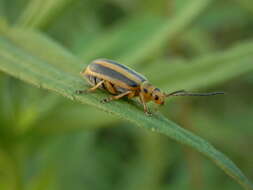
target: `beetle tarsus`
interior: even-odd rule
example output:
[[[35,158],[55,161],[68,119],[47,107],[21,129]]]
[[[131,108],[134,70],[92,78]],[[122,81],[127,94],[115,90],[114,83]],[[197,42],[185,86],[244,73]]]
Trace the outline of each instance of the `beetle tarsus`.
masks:
[[[87,90],[76,90],[75,93],[78,94],[82,94],[87,93]]]
[[[107,98],[105,98],[100,101],[101,103],[105,103],[109,102],[109,99]]]
[[[147,111],[144,113],[148,116],[152,116],[152,113],[148,111]]]

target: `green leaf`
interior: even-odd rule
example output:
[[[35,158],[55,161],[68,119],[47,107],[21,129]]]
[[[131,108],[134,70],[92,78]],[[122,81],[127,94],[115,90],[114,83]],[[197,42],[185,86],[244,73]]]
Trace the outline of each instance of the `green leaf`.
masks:
[[[187,47],[187,54],[192,54],[193,56],[200,55],[204,55],[206,54],[214,51],[216,47],[215,43],[207,33],[203,31],[199,28],[197,27],[193,27],[195,28],[192,28],[179,37],[179,43],[177,44],[182,44]]]
[[[244,10],[248,10],[252,15],[253,13],[253,2],[250,0],[233,0],[236,2],[244,8],[246,9]]]
[[[0,0],[0,18],[3,17],[7,16],[5,14],[5,2],[2,0]]]
[[[155,64],[151,64],[144,72],[149,79],[155,84],[159,84],[159,86],[165,89],[174,90],[183,89],[204,88],[211,85],[218,84],[248,72],[253,71],[253,66],[252,62],[253,56],[253,41],[248,41],[250,42],[241,43],[235,46],[224,52],[217,52],[210,55],[199,57],[190,61],[182,61],[179,63],[168,63],[168,60],[165,60],[159,63]],[[152,74],[159,72],[159,77]]]
[[[51,51],[55,45],[54,43],[48,43],[43,39],[41,40],[39,35],[29,35],[33,33],[28,31],[20,32],[20,30],[12,29],[6,29],[4,30],[0,30],[0,70],[26,82],[59,94],[75,101],[93,106],[106,112],[119,116],[119,117],[130,121],[138,126],[157,132],[161,133],[183,144],[185,144],[202,153],[210,159],[245,188],[246,189],[253,189],[253,186],[240,170],[232,161],[203,139],[197,136],[164,117],[160,114],[155,114],[151,117],[147,117],[144,113],[141,106],[137,105],[131,101],[116,101],[106,104],[101,104],[100,100],[108,94],[99,91],[96,93],[81,95],[74,94],[76,89],[87,88],[86,84],[81,77],[76,74],[67,71],[66,68],[60,66],[60,64],[55,64],[56,62],[55,58],[47,51]],[[58,51],[58,58],[61,60],[68,60],[63,64],[67,64],[79,69],[80,65],[80,61],[66,51],[59,47],[60,48],[55,48],[54,54]],[[22,38],[24,33],[31,38]],[[42,49],[38,49],[38,47],[43,47]],[[42,40],[43,44],[39,44]]]
[[[176,35],[183,31],[202,13],[209,5],[212,1],[213,0],[196,0],[194,1],[189,1],[180,11],[176,14],[167,22],[160,28],[159,32],[155,33],[153,34],[155,35],[150,36],[143,42],[140,47],[132,52],[131,51],[131,55],[124,56],[120,58],[120,60],[130,62],[131,64],[138,63],[142,61],[147,57],[153,56],[152,55],[163,47],[167,45],[168,41],[172,40]]]
[[[155,34],[159,32],[164,25],[165,21],[161,17],[153,16],[146,15],[132,18],[128,20],[121,21],[119,25],[117,25],[108,31],[104,34],[99,36],[89,44],[84,43],[82,48],[79,49],[79,55],[86,61],[90,61],[90,59],[94,59],[95,56],[104,57],[109,57],[112,59],[118,59],[121,57],[126,56],[138,49],[142,46],[145,41]],[[93,50],[96,49],[96,51]]]
[[[3,189],[22,189],[22,180],[19,174],[20,172],[18,166],[18,164],[9,152],[4,149],[5,148],[0,147],[0,165],[1,169],[0,188]]]
[[[157,53],[180,33],[184,31],[189,25],[193,23],[198,16],[209,6],[212,0],[197,0],[193,1],[190,1],[183,6],[178,12],[171,17],[167,18],[161,18],[145,16],[145,19],[141,18],[135,18],[125,23],[121,24],[103,35],[93,42],[89,50],[81,53],[81,57],[86,61],[88,61],[95,56],[102,57],[108,57],[116,59],[133,65],[142,62],[148,58],[152,58]],[[94,49],[98,50],[96,55]],[[84,47],[85,51],[88,47]]]
[[[44,27],[50,23],[54,19],[58,16],[60,12],[74,1],[75,0],[53,0],[55,1],[47,0],[43,0],[45,1],[39,0],[33,0],[28,3],[27,7],[23,12],[21,16],[17,22],[18,25],[28,27],[36,28],[40,28]]]

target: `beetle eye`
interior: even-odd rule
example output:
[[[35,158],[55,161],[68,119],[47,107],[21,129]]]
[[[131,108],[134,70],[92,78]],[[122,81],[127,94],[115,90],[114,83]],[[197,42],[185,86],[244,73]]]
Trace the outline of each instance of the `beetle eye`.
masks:
[[[158,100],[159,98],[156,94],[155,96],[155,100]]]
[[[143,89],[145,93],[148,93],[148,90],[145,88]]]

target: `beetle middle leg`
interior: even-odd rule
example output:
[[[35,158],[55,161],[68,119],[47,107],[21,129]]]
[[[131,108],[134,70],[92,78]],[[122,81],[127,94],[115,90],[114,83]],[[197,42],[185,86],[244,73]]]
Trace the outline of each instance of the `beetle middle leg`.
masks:
[[[95,91],[95,90],[101,86],[104,82],[104,80],[102,80],[99,82],[94,86],[88,89],[82,90],[76,90],[77,95],[78,94],[81,94]]]
[[[131,93],[133,92],[131,91],[128,91],[124,92],[118,95],[109,97],[110,98],[106,98],[100,101],[103,103],[109,102],[113,100],[117,100],[125,96],[130,94]]]

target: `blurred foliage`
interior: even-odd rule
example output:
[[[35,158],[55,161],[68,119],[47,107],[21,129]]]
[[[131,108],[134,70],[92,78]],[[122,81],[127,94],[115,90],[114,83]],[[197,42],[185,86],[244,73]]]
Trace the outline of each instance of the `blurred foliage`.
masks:
[[[253,2],[249,0],[164,0],[152,1],[96,0],[92,1],[68,0],[0,0],[0,36],[8,36],[12,43],[16,45],[16,49],[4,41],[0,41],[1,46],[7,49],[0,53],[8,58],[13,53],[12,61],[22,64],[32,65],[34,60],[48,64],[77,76],[80,70],[93,59],[100,57],[115,59],[134,68],[145,75],[159,87],[170,91],[181,89],[204,91],[222,90],[227,92],[226,96],[203,98],[176,98],[160,109],[162,113],[191,131],[209,141],[221,150],[239,166],[249,179],[253,180],[253,154],[251,150],[253,134],[253,99],[253,75]],[[89,106],[78,104],[43,90],[32,87],[8,76],[4,72],[0,74],[0,189],[12,190],[67,189],[148,189],[152,190],[179,189],[229,189],[233,190],[240,189],[239,185],[214,166],[211,162],[189,148],[172,141],[164,136],[145,129],[133,128],[131,124],[107,113]],[[74,81],[72,88],[86,86],[85,82]],[[135,105],[133,102],[121,101],[110,108],[123,104],[128,109],[128,104]],[[6,32],[7,25],[15,27],[16,32]],[[94,99],[103,97],[106,93],[98,92]],[[22,72],[16,72],[14,76],[22,79]],[[52,69],[46,73],[42,68],[41,75],[55,71]],[[134,108],[143,111],[139,105]],[[8,67],[16,66],[10,62]],[[29,56],[24,52],[33,52]],[[25,51],[18,51],[20,47]]]

